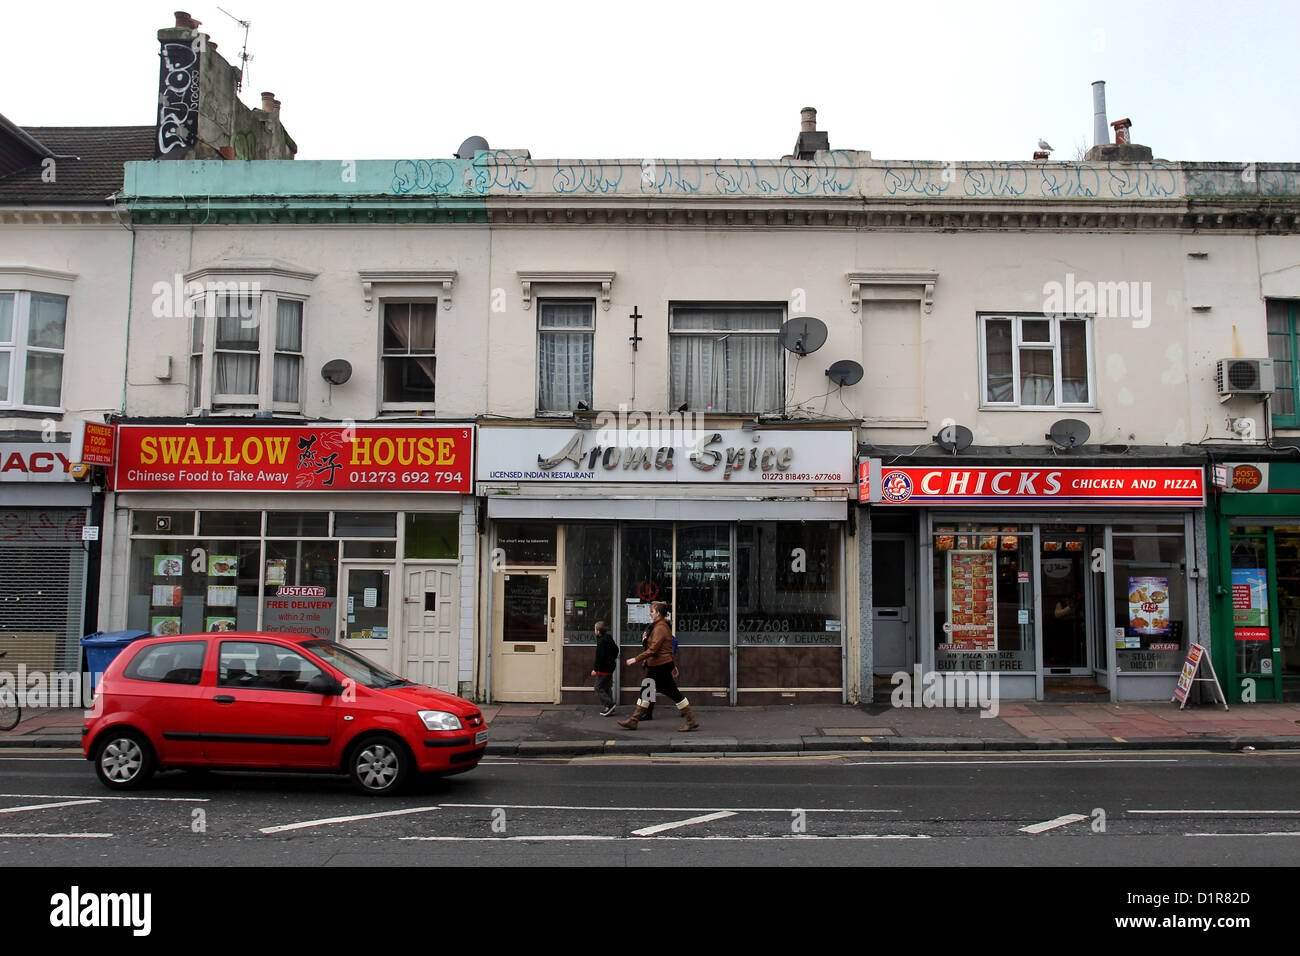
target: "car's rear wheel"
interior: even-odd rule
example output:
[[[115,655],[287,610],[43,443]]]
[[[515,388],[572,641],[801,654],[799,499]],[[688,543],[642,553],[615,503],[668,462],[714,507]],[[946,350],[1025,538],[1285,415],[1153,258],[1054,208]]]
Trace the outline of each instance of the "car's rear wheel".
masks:
[[[155,770],[155,759],[147,739],[136,730],[121,730],[108,732],[97,747],[94,759],[95,768],[100,781],[110,789],[124,790],[140,788],[146,784]]]
[[[362,738],[353,746],[348,764],[349,774],[356,788],[363,793],[375,796],[387,796],[398,792],[409,773],[412,761],[401,744],[392,738],[381,735],[373,735]]]

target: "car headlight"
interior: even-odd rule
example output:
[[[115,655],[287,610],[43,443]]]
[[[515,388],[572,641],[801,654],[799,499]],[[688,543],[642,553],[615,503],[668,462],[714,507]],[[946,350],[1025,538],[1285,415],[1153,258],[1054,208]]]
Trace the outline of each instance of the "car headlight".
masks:
[[[418,715],[428,730],[435,731],[451,731],[463,729],[461,722],[457,715],[447,712],[426,710],[419,711]]]

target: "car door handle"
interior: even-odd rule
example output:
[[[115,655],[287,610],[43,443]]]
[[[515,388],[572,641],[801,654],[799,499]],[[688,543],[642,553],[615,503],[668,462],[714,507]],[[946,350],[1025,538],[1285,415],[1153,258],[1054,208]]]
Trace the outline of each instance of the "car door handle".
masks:
[[[229,704],[234,703],[236,699],[232,696],[226,695],[219,695],[212,698],[216,703],[223,704]]]

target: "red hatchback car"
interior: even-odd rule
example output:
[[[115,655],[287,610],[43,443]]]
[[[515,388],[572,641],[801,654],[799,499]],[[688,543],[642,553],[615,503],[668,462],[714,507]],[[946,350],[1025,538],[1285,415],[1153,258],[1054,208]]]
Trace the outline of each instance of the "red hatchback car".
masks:
[[[130,644],[106,669],[83,729],[83,754],[93,762],[100,780],[112,790],[142,787],[155,770],[177,768],[263,769],[347,773],[361,792],[378,796],[396,792],[413,771],[449,775],[472,769],[486,752],[487,733],[481,711],[468,700],[398,677],[338,643],[301,635],[229,632],[146,639]]]

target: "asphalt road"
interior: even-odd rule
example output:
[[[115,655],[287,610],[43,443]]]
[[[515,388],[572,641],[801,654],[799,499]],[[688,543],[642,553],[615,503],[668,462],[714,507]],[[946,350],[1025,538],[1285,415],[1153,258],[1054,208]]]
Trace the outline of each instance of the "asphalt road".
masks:
[[[351,793],[343,778],[291,775],[169,773],[157,776],[149,790],[128,794],[106,791],[77,753],[0,752],[0,866],[202,866],[696,865],[1041,866],[1290,866],[1300,860],[1300,752],[1213,754],[1159,752],[992,754],[861,754],[820,757],[490,759],[468,774],[442,781],[422,780],[394,799],[374,799]]]

